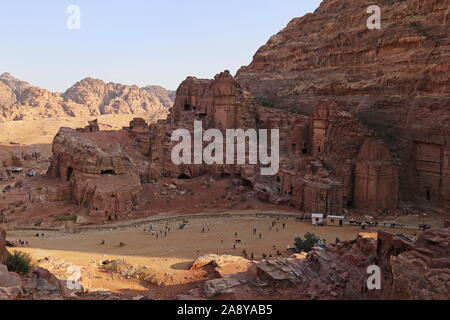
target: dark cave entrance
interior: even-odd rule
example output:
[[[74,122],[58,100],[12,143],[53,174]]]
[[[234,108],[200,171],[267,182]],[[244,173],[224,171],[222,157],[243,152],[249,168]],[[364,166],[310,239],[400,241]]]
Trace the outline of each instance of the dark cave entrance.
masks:
[[[246,187],[253,189],[253,184],[250,180],[246,179],[242,179],[242,184],[245,188]]]
[[[67,181],[70,181],[72,177],[74,170],[73,168],[69,167],[67,170]]]
[[[192,178],[184,173],[183,173],[179,175],[178,178],[180,180],[189,180]]]
[[[308,154],[309,153],[308,146],[309,145],[305,144],[303,149],[302,150],[303,155],[304,154]]]

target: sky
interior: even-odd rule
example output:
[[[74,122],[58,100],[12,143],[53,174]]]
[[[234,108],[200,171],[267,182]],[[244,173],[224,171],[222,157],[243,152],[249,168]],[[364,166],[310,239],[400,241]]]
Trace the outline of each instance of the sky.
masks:
[[[106,81],[143,86],[155,84],[174,90],[188,76],[211,78],[216,74],[227,69],[234,73],[242,66],[250,63],[255,52],[292,19],[314,11],[322,0],[162,0],[15,0],[0,2],[0,73],[9,72],[15,77],[51,91],[62,92],[83,78],[92,77]],[[68,29],[67,20],[73,16],[66,11],[71,4],[80,8],[80,29]]]

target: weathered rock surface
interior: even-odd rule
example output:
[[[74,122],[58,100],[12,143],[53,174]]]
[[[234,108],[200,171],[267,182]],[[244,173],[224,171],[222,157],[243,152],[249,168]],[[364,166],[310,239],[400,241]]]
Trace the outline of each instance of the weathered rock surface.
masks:
[[[359,207],[370,210],[396,209],[398,202],[398,190],[397,167],[382,141],[373,137],[373,132],[365,127],[351,114],[342,110],[331,100],[323,100],[316,106],[313,116],[309,117],[261,106],[235,80],[227,70],[211,80],[198,79],[190,77],[180,85],[174,105],[167,120],[148,125],[143,119],[134,119],[129,126],[120,131],[100,132],[95,121],[84,129],[74,130],[62,128],[53,141],[53,153],[49,175],[70,182],[72,189],[72,198],[88,218],[80,218],[79,223],[98,222],[105,220],[120,220],[133,213],[141,199],[139,195],[141,184],[164,178],[195,178],[205,175],[220,178],[226,176],[232,178],[253,189],[253,197],[273,203],[289,205],[307,213],[342,214],[344,206],[355,203]],[[172,160],[172,150],[175,144],[171,139],[171,133],[177,129],[184,128],[193,134],[195,120],[202,122],[204,130],[211,128],[230,129],[278,129],[280,133],[280,169],[277,175],[261,176],[261,165],[237,164],[191,164],[175,165]],[[364,190],[367,194],[355,193],[355,186]]]
[[[416,300],[447,300],[450,296],[450,289],[448,285],[450,278],[450,256],[449,252],[450,228],[438,230],[429,231],[420,236],[415,243],[406,242],[398,237],[384,232],[379,232],[377,239],[372,236],[360,236],[356,241],[344,242],[331,246],[327,249],[316,248],[308,256],[306,260],[286,259],[263,261],[257,265],[258,277],[273,287],[278,288],[288,295],[296,295],[300,299],[393,299]],[[367,287],[367,268],[372,265],[378,265],[381,269],[382,275],[382,289],[370,291]]]
[[[133,127],[128,130],[105,132],[89,131],[85,132],[62,128],[54,140],[53,147],[53,155],[48,173],[49,177],[58,178],[64,181],[70,186],[72,200],[79,206],[80,223],[100,223],[107,220],[120,220],[135,210],[138,204],[138,195],[141,190],[141,181],[146,179],[148,163],[138,148],[134,148],[137,141],[133,138]]]
[[[0,264],[0,300],[12,300],[17,298],[23,293],[22,288],[22,282],[21,277],[17,274],[12,272],[8,272],[7,266]]]
[[[383,282],[385,287],[382,292],[382,297],[386,299],[442,300],[448,300],[450,296],[450,228],[430,231],[423,233],[413,245],[407,245],[385,233],[380,233],[379,238],[376,263],[381,267],[384,275]]]
[[[7,253],[6,246],[6,234],[5,230],[3,230],[0,226],[0,263],[2,263],[6,257]]]
[[[80,81],[63,93],[53,93],[37,87],[32,86],[25,82],[16,79],[7,73],[0,75],[0,120],[6,121],[19,120],[33,120],[69,116],[73,117],[82,116],[92,116],[108,114],[151,114],[157,118],[164,116],[173,103],[173,92],[157,86],[150,86],[142,88],[113,83],[107,84],[100,80],[89,78]]]
[[[193,263],[190,269],[193,270],[197,270],[202,269],[209,266],[212,267],[219,276],[222,277],[227,274],[245,272],[249,270],[253,266],[252,262],[242,257],[226,255],[219,255],[209,254],[197,258]]]
[[[262,297],[281,299],[329,299],[374,300],[382,299],[419,300],[447,300],[450,296],[450,257],[449,253],[450,229],[445,229],[428,231],[420,236],[416,242],[406,242],[397,236],[383,232],[376,234],[362,234],[355,240],[332,245],[325,249],[317,247],[306,256],[302,255],[261,261],[256,264],[256,269],[250,269],[246,272],[225,275],[223,277],[205,282],[202,292],[193,292],[194,296],[210,298],[222,296],[235,299]],[[369,290],[367,286],[368,275],[367,268],[375,264],[381,268],[382,290]]]
[[[324,100],[314,106],[314,114],[308,117],[286,111],[261,106],[226,70],[211,80],[188,78],[179,87],[176,100],[166,122],[150,125],[150,155],[153,178],[186,176],[193,178],[206,174],[217,176],[228,176],[243,180],[243,184],[252,186],[258,199],[279,204],[287,204],[307,213],[322,212],[326,214],[341,214],[345,205],[352,205],[355,201],[355,185],[361,186],[368,191],[367,200],[357,202],[362,209],[377,209],[384,210],[398,208],[398,190],[397,167],[390,154],[371,150],[369,141],[376,141],[373,145],[382,146],[382,141],[374,138],[375,134],[351,114],[339,108],[333,100]],[[202,121],[204,129],[217,128],[223,130],[241,128],[278,129],[280,133],[280,170],[276,176],[264,177],[260,175],[260,166],[238,165],[187,165],[175,166],[171,159],[171,151],[174,145],[170,138],[172,131],[181,128],[186,129],[192,133],[194,121]],[[358,177],[354,173],[359,164]],[[360,148],[362,156],[358,159]]]
[[[210,280],[205,282],[204,287],[204,293],[206,298],[221,297],[227,295],[231,295],[234,293],[233,288],[241,285],[240,282],[230,277],[225,277],[223,278]]]
[[[383,9],[383,30],[367,30],[367,7],[373,3],[365,0],[340,1],[326,0],[315,13],[296,19],[258,51],[251,65],[240,70],[235,79],[227,70],[209,80],[189,77],[178,87],[174,104],[167,119],[150,125],[137,119],[120,132],[99,132],[95,122],[75,134],[63,128],[55,139],[50,175],[71,181],[73,198],[80,207],[87,209],[86,215],[103,219],[116,220],[132,214],[139,201],[140,184],[165,178],[196,178],[204,175],[232,178],[253,189],[253,197],[270,203],[289,205],[307,214],[342,215],[346,206],[361,209],[369,214],[382,214],[410,204],[420,207],[450,207],[450,173],[449,80],[448,1],[427,0],[423,3],[415,0],[396,2],[385,0],[379,4]],[[280,129],[280,170],[276,176],[264,176],[260,174],[261,165],[224,165],[191,164],[175,165],[172,160],[172,150],[176,143],[170,139],[174,130],[185,129],[193,134],[195,121],[201,121],[204,129]],[[116,101],[116,96],[126,96],[127,110],[135,112],[141,97],[140,89],[105,83],[92,79],[85,79],[63,94],[65,98],[83,105],[92,113],[96,111],[113,113],[124,103]]]
[[[287,27],[271,38],[255,55],[251,64],[240,69],[236,77],[239,83],[264,104],[279,108],[285,108],[309,115],[314,113],[316,105],[326,97],[335,101],[338,107],[351,113],[366,127],[376,133],[377,138],[381,138],[399,165],[399,200],[418,203],[441,204],[447,207],[450,199],[449,176],[450,95],[450,45],[449,0],[434,0],[378,1],[382,11],[382,30],[369,30],[365,24],[368,18],[367,9],[373,2],[366,0],[341,1],[337,0],[325,0],[314,13],[292,20]],[[395,172],[379,163],[374,166],[360,163],[358,167],[358,185],[376,175],[385,179],[378,185],[395,180]],[[365,198],[369,195],[358,194],[358,204],[371,209],[378,207]],[[396,201],[392,198],[387,200],[387,207],[392,207]],[[360,169],[370,173],[361,174]]]

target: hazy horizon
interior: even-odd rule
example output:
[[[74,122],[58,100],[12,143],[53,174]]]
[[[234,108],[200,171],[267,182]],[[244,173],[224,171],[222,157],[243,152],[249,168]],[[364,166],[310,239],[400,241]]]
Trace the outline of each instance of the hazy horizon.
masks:
[[[322,0],[313,0],[306,3],[292,0],[283,1],[282,7],[276,0],[257,1],[253,0],[242,1],[234,0],[223,3],[199,0],[189,2],[136,0],[128,2],[117,2],[77,0],[56,2],[48,0],[31,3],[20,1],[2,3],[0,13],[0,25],[4,50],[0,51],[0,74],[7,72],[16,78],[53,92],[63,92],[77,82],[88,77],[142,87],[149,85],[158,85],[174,91],[187,76],[209,78],[226,69],[234,73],[241,67],[250,63],[255,52],[274,34],[281,30],[293,19],[314,11]],[[66,9],[71,5],[77,5],[81,10],[81,30],[69,30],[66,25],[69,15]]]

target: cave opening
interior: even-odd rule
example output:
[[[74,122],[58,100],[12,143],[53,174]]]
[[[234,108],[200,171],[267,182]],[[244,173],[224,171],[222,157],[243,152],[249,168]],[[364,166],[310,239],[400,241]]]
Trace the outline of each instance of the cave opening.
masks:
[[[180,180],[188,180],[192,178],[184,173],[183,173],[179,175],[178,178]]]
[[[74,170],[72,167],[69,167],[67,170],[67,181],[70,181],[72,177]]]
[[[308,147],[308,143],[307,145],[305,142],[304,147],[302,150],[303,155],[304,154],[308,154],[309,152]]]
[[[291,196],[293,195],[294,188],[295,187],[291,186],[288,194]]]
[[[109,174],[114,175],[114,170],[102,170],[101,173],[101,175],[105,175]]]
[[[244,187],[248,187],[253,189],[253,184],[250,180],[246,179],[242,179],[242,183]]]

